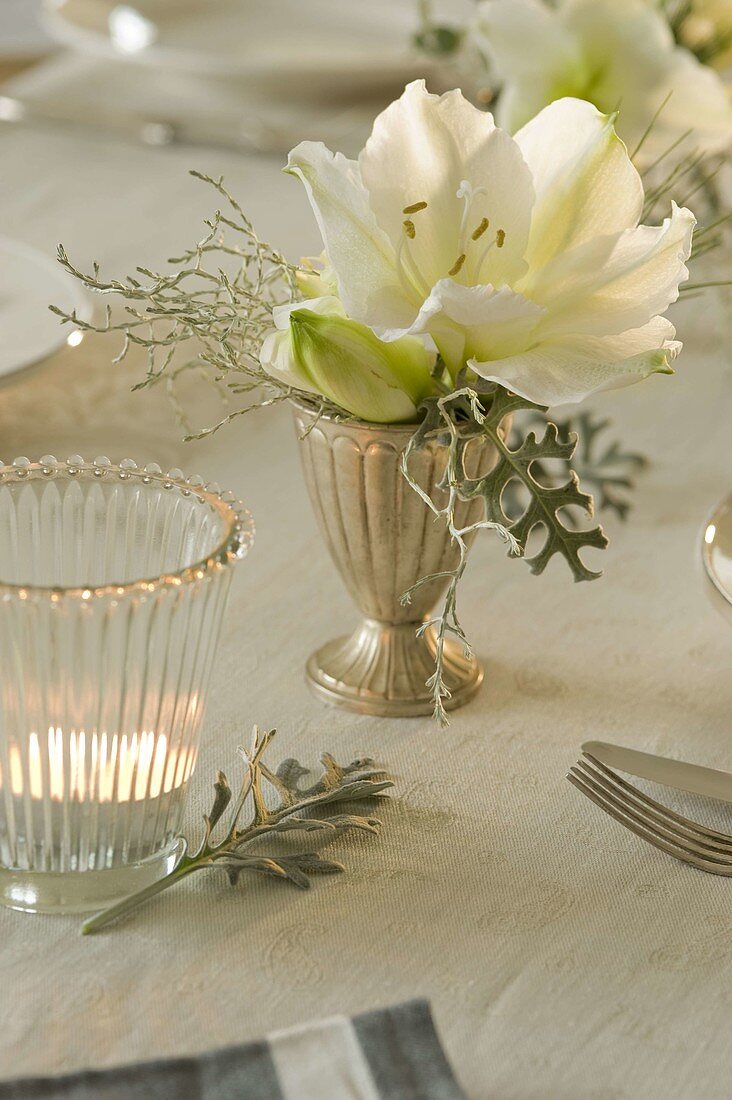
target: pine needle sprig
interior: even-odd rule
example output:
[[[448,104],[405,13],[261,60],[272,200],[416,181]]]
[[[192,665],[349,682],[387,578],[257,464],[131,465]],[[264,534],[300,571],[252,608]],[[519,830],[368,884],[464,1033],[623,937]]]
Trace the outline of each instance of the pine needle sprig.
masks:
[[[356,813],[332,812],[330,807],[377,799],[395,784],[385,771],[376,768],[371,759],[358,759],[343,767],[328,753],[322,754],[323,775],[314,783],[303,788],[300,781],[309,773],[297,760],[287,759],[274,772],[262,761],[276,730],[260,731],[255,725],[250,748],[239,750],[247,769],[236,799],[225,775],[220,770],[215,781],[213,806],[204,819],[204,833],[198,847],[191,852],[185,838],[179,838],[182,853],[174,869],[167,876],[85,921],[82,926],[82,934],[94,934],[197,871],[218,868],[225,872],[231,885],[236,886],[243,872],[264,874],[302,889],[310,888],[312,875],[340,873],[345,869],[341,863],[323,858],[313,851],[292,854],[264,853],[252,848],[256,841],[278,839],[287,834],[320,833],[331,839],[355,830],[370,834],[378,833],[381,823],[377,818]],[[218,841],[212,836],[217,827],[226,818],[224,837]],[[251,805],[251,815],[247,824],[241,824],[242,812]],[[274,806],[266,796],[271,791],[275,797]]]

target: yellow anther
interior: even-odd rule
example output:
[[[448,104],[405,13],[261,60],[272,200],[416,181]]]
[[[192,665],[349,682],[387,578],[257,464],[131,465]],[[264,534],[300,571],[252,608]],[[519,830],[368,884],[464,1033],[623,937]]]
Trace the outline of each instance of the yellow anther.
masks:
[[[448,275],[452,277],[456,276],[460,271],[466,259],[465,252],[458,257],[458,258],[452,268],[449,270]]]
[[[419,201],[404,208],[403,213],[407,215],[415,213],[427,208],[428,204],[426,201]]]
[[[472,232],[471,239],[476,242],[487,230],[490,226],[490,222],[488,218],[484,217],[476,229]]]
[[[496,244],[499,249],[502,248],[505,242],[506,234],[503,229],[498,229],[496,236]]]
[[[414,239],[416,235],[416,229],[414,223],[411,219],[407,219],[403,221],[403,226],[407,236],[411,239]]]

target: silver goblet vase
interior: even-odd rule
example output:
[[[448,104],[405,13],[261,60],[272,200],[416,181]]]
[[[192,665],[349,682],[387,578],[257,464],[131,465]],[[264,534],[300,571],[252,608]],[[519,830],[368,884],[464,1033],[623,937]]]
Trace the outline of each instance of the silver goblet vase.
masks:
[[[313,411],[296,403],[294,413],[305,480],[320,529],[339,574],[363,618],[351,635],[332,639],[312,654],[306,665],[307,682],[318,697],[330,703],[356,712],[393,717],[427,715],[433,711],[433,696],[426,684],[435,667],[435,635],[432,627],[418,635],[418,631],[447,588],[447,579],[436,579],[418,587],[406,607],[399,601],[402,595],[425,576],[454,568],[459,557],[444,520],[437,517],[404,478],[401,468],[402,455],[415,431],[415,425],[379,425],[320,416],[315,424]],[[462,645],[449,638],[445,647],[444,680],[451,696],[445,701],[446,709],[457,709],[473,696],[482,683],[484,672],[475,656],[466,656]],[[439,507],[445,503],[445,492],[438,487],[446,468],[448,446],[435,441],[412,453],[409,464],[412,477]],[[478,438],[469,446],[467,460],[471,476],[488,471],[498,457],[489,439]],[[461,529],[483,518],[483,501],[459,502],[455,519]]]

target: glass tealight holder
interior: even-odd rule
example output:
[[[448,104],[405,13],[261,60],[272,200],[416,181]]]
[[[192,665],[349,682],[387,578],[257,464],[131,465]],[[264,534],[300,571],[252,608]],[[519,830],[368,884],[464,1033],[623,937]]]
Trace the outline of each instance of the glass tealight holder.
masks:
[[[81,912],[105,906],[169,873],[179,856],[178,838],[189,781],[195,767],[204,703],[234,563],[245,555],[253,540],[252,517],[215,486],[154,465],[139,468],[131,459],[115,465],[103,456],[90,463],[75,455],[63,462],[46,455],[37,463],[22,457],[0,468],[0,903],[31,912]]]

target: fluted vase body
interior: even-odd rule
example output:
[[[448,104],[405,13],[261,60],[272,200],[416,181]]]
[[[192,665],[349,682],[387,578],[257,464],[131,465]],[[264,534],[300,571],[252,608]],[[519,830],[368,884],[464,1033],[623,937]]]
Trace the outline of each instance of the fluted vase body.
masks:
[[[0,471],[0,903],[30,911],[80,911],[102,907],[158,879],[173,867],[179,853],[178,837],[189,781],[195,766],[205,697],[234,562],[244,555],[252,539],[251,517],[197,478],[185,480],[179,470],[164,475],[155,464],[142,469],[129,459],[116,466],[103,456],[90,463],[75,455],[64,463],[45,455],[39,463],[20,458]]]
[[[295,405],[295,419],[305,480],[319,526],[335,566],[363,618],[353,634],[329,641],[309,658],[306,675],[315,694],[333,704],[359,712],[397,717],[430,714],[433,708],[432,694],[426,683],[435,668],[435,636],[431,628],[418,635],[420,628],[447,588],[447,579],[434,580],[415,589],[408,605],[401,602],[402,595],[424,577],[454,568],[459,556],[443,518],[437,517],[404,478],[401,458],[415,430],[414,425],[378,425],[320,417],[313,427],[313,412]],[[484,675],[477,658],[465,655],[463,646],[449,640],[446,645],[444,680],[451,694],[445,705],[451,710],[463,704],[478,690]],[[438,486],[444,474],[448,455],[447,445],[434,441],[413,452],[408,463],[412,477],[440,508],[447,496]],[[498,458],[489,439],[478,437],[468,447],[467,464],[471,475],[488,471]],[[461,529],[483,518],[483,500],[458,503],[454,519]]]

